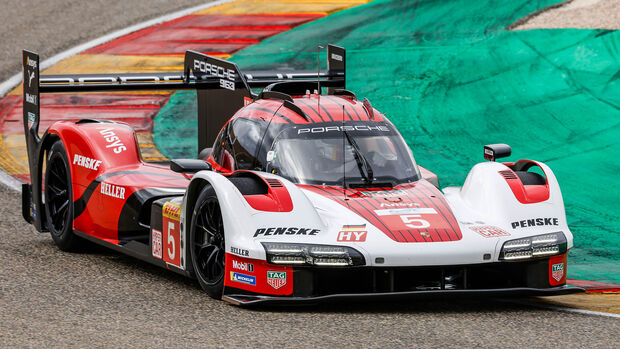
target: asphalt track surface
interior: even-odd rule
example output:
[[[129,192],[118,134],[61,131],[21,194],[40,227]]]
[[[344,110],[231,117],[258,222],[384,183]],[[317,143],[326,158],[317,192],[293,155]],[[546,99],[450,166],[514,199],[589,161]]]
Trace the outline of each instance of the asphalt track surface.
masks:
[[[342,346],[347,347],[554,347],[614,347],[620,332],[620,319],[540,309],[532,306],[491,299],[400,303],[354,303],[297,308],[275,308],[247,310],[209,299],[193,281],[105,249],[94,247],[85,253],[69,254],[56,249],[49,235],[36,233],[20,216],[20,195],[0,184],[0,346],[5,347],[188,347],[262,346],[289,347]],[[37,49],[46,57],[114,30],[188,6],[194,5],[200,1],[177,1],[173,3],[149,0],[76,2],[67,0],[53,0],[42,3],[31,1],[2,1],[0,15],[2,26],[0,76],[4,79],[19,71],[19,51],[23,46]]]

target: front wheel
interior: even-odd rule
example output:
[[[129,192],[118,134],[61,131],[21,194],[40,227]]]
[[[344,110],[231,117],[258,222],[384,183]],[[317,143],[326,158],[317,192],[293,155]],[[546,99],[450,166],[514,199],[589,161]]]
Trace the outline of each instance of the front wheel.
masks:
[[[211,297],[217,299],[221,299],[223,291],[223,287],[225,270],[225,240],[224,229],[220,205],[214,190],[210,185],[207,185],[200,194],[197,200],[193,213],[191,222],[190,233],[191,250],[190,251],[192,263],[197,280],[204,291]]]

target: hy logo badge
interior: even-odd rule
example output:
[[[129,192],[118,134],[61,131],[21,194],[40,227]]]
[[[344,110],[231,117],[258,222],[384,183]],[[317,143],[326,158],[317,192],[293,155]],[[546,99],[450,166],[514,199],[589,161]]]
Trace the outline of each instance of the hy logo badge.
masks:
[[[287,281],[286,272],[282,271],[268,271],[267,274],[267,283],[275,289],[278,289],[286,285]]]

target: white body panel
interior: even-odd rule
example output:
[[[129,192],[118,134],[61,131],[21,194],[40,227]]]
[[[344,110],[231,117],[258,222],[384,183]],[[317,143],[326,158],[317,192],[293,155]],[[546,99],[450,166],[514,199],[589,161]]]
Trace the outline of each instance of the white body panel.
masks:
[[[522,204],[515,197],[505,180],[498,172],[507,168],[503,163],[485,162],[473,166],[462,188],[450,187],[444,189],[445,197],[457,220],[462,234],[462,239],[455,241],[406,243],[394,241],[378,228],[348,208],[327,197],[301,188],[283,178],[269,173],[257,172],[263,178],[278,178],[289,192],[293,203],[293,210],[289,212],[271,212],[259,211],[252,208],[233,184],[224,176],[212,171],[198,172],[192,180],[202,179],[209,182],[215,190],[222,210],[226,240],[226,252],[254,259],[266,260],[266,254],[261,242],[285,242],[349,246],[363,253],[367,266],[406,266],[461,265],[497,262],[503,242],[522,237],[562,231],[568,240],[568,248],[572,247],[573,239],[566,222],[562,197],[556,178],[546,165],[540,164],[546,174],[550,189],[550,198],[543,202],[532,204]],[[257,229],[271,227],[296,227],[318,229],[319,233],[313,236],[305,235],[289,235],[253,236]],[[357,225],[366,224],[367,236],[365,242],[338,242],[337,238],[344,225]],[[541,217],[557,218],[557,226],[512,227],[512,223]],[[492,226],[507,232],[509,236],[485,237],[469,227]],[[182,219],[183,233],[188,236],[189,228],[184,213]],[[384,262],[376,265],[377,257],[383,258]],[[183,204],[184,212],[187,205],[185,196]]]

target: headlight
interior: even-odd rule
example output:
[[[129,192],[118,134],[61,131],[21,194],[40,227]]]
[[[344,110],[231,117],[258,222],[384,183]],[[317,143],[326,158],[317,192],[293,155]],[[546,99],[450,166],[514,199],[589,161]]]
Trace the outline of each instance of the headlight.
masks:
[[[567,249],[567,241],[565,236],[561,231],[552,233],[506,241],[501,250],[499,258],[501,260],[518,260],[550,256],[565,253]]]
[[[272,264],[286,265],[323,266],[331,266],[335,267],[342,266],[366,265],[363,255],[358,251],[352,248],[344,246],[319,245],[291,243],[278,243],[264,242],[262,243],[267,255],[267,261]]]

